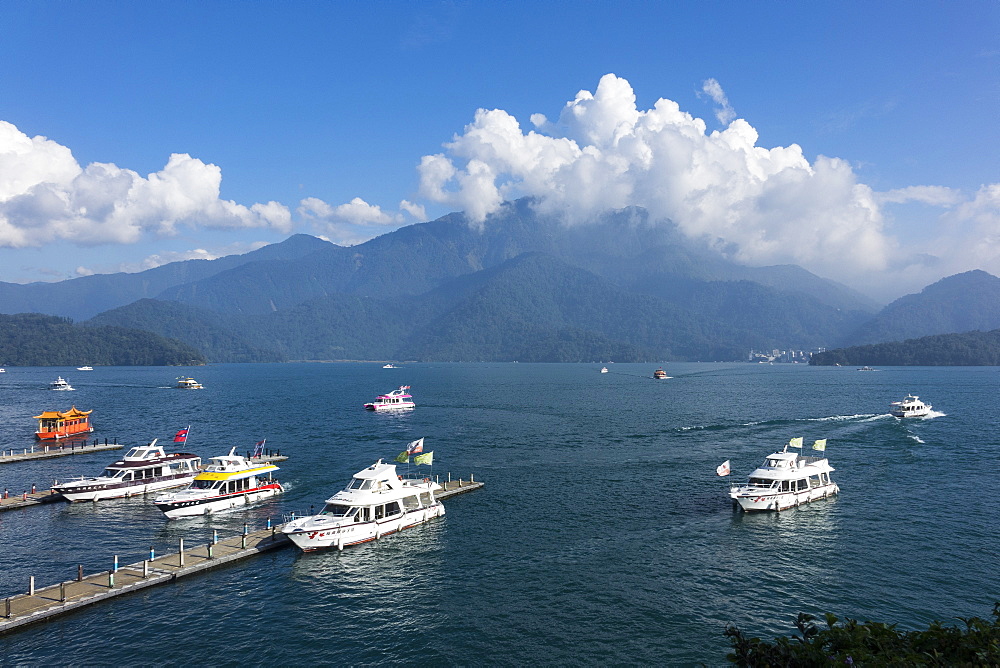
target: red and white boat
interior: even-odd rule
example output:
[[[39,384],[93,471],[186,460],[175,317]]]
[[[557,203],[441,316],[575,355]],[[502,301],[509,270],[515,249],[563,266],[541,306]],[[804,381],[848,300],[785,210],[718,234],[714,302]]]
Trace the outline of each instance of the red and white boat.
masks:
[[[411,386],[400,386],[399,390],[394,390],[387,394],[380,395],[372,402],[364,404],[365,409],[373,411],[400,410],[411,409],[416,408],[412,397],[408,392]]]

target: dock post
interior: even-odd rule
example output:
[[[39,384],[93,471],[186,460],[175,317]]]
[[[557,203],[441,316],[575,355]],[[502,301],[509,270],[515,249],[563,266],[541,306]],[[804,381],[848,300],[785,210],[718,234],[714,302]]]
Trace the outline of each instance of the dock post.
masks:
[[[208,559],[213,559],[213,546],[214,544],[210,542],[207,547]]]
[[[246,548],[247,539],[248,535],[248,524],[244,522],[243,528],[243,532],[241,538],[241,548],[244,549]]]
[[[448,481],[450,484],[451,480],[451,472],[448,472]]]
[[[29,577],[29,587],[28,596],[35,596],[35,579],[33,575]]]
[[[115,556],[114,554],[113,571],[116,572],[119,570],[119,559],[117,553]]]
[[[23,499],[21,499],[25,501],[27,500],[27,496],[28,494],[26,490],[24,493],[23,491]]]
[[[272,528],[272,524],[271,519],[269,516],[267,519],[266,527],[267,529],[271,529]]]
[[[470,474],[470,482],[472,483],[476,482],[474,480],[474,474]]]
[[[83,569],[82,564],[78,564],[77,581],[82,583],[83,579]]]
[[[248,533],[248,523],[245,522],[243,526],[243,535],[247,535]]]
[[[155,551],[153,546],[150,546],[149,553],[149,561],[152,562],[155,560]]]
[[[10,619],[11,615],[11,601],[9,596],[5,600],[5,617]]]
[[[64,602],[66,601],[65,582],[61,582],[60,585],[60,602]]]
[[[114,588],[114,572],[112,571],[108,571],[108,588],[110,589]]]
[[[147,560],[143,560],[143,579],[147,579],[149,575],[149,561]]]
[[[179,566],[182,567],[184,566],[184,539],[179,537]]]
[[[210,544],[214,545],[218,543],[218,536],[217,529],[213,529],[213,536],[212,543]]]
[[[31,493],[34,494],[36,493],[36,485],[34,484],[32,484],[31,489]]]
[[[276,539],[276,528],[272,526],[271,529],[271,540],[273,543]]]

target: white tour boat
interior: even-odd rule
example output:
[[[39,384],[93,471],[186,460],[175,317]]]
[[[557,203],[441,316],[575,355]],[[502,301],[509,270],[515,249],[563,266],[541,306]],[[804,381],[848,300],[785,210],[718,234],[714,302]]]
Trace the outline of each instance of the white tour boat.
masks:
[[[200,471],[201,457],[186,453],[165,453],[162,446],[157,446],[155,438],[149,445],[134,447],[120,460],[108,466],[101,476],[76,480],[53,486],[52,490],[59,493],[68,501],[73,502],[128,497],[172,487],[188,485]]]
[[[71,391],[75,389],[69,385],[69,383],[60,376],[56,380],[51,382],[49,386],[51,390],[64,391]]]
[[[85,366],[77,367],[78,372],[79,371],[92,371],[94,370],[92,366],[86,365]]]
[[[769,455],[761,466],[751,473],[747,484],[731,486],[729,497],[745,511],[779,511],[830,496],[839,493],[839,486],[830,479],[830,473],[834,471],[825,457],[808,457],[788,450],[788,444],[784,450]]]
[[[399,368],[391,363],[388,363],[382,366],[383,369],[390,369]]]
[[[890,403],[890,412],[893,416],[901,418],[910,417],[922,417],[926,416],[931,412],[932,406],[924,403],[920,401],[918,396],[912,395],[907,395],[904,400]]]
[[[178,382],[175,387],[178,389],[203,389],[203,385],[199,383],[190,377],[182,377],[178,378]]]
[[[259,463],[240,455],[236,455],[234,446],[228,455],[211,458],[203,471],[196,476],[188,489],[167,493],[154,499],[154,504],[169,518],[211,514],[223,510],[258,502],[284,492],[283,487],[276,481],[271,479],[271,474],[280,468],[270,463]]]
[[[601,374],[609,373],[609,371],[607,367],[602,367],[600,371]]]
[[[441,490],[441,486],[429,479],[404,479],[396,473],[396,466],[380,461],[355,474],[347,487],[327,500],[322,512],[316,515],[295,519],[285,524],[282,530],[303,552],[332,547],[340,548],[371,541],[444,515],[445,511],[443,504],[435,498],[435,493]]]
[[[394,390],[387,394],[380,395],[372,402],[364,404],[364,409],[375,411],[410,409],[416,408],[411,395],[407,392],[411,386],[400,386],[399,390]]]
[[[659,368],[653,372],[653,379],[667,379],[668,377],[666,371],[661,368]]]

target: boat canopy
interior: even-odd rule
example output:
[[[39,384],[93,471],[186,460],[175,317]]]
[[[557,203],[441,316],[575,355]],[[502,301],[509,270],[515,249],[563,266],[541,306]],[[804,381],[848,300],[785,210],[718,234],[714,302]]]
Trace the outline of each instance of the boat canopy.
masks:
[[[78,409],[74,405],[69,410],[64,412],[56,411],[45,411],[40,415],[34,417],[34,419],[74,419],[87,416],[92,413],[92,410],[88,411],[82,411]]]

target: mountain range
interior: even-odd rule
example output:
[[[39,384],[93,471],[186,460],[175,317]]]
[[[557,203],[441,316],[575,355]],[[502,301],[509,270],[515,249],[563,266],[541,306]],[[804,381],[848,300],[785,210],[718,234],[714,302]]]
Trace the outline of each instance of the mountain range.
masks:
[[[608,213],[599,221],[569,225],[559,219],[538,214],[528,199],[507,203],[481,227],[470,225],[462,213],[453,213],[431,222],[407,226],[353,247],[342,247],[305,234],[241,255],[173,263],[134,274],[123,273],[24,285],[0,283],[0,313],[37,312],[83,320],[81,326],[115,326],[148,331],[188,343],[211,361],[276,361],[292,359],[360,359],[450,361],[745,360],[749,349],[816,349],[1000,326],[1000,280],[980,271],[950,277],[878,310],[878,304],[851,289],[794,266],[747,267],[734,262],[710,240],[690,240],[669,222],[651,221],[644,210],[633,208]]]

